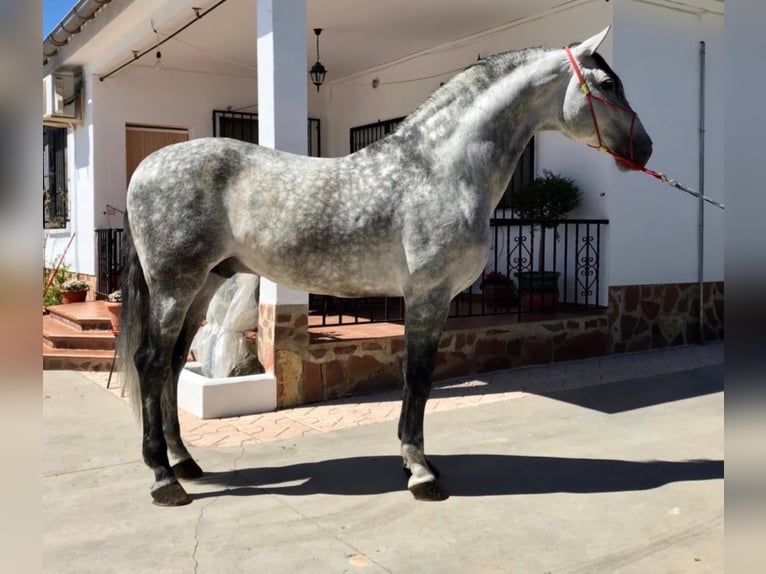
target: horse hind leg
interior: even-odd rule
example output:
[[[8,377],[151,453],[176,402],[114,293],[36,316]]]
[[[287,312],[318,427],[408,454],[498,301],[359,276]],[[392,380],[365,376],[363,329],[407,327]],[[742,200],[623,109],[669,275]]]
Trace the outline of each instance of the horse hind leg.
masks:
[[[430,393],[432,379],[439,343],[448,312],[450,299],[448,291],[439,289],[419,297],[413,297],[406,300],[405,336],[406,348],[404,371],[405,386],[399,425],[399,433],[403,463],[409,474],[408,488],[417,500],[439,501],[448,498],[448,494],[438,480],[438,474],[425,457],[423,425],[426,402]]]
[[[151,488],[151,495],[155,504],[163,506],[176,506],[190,503],[191,499],[179,483],[170,464],[167,450],[168,446],[163,432],[162,395],[167,385],[172,384],[174,351],[178,350],[178,340],[194,293],[177,294],[171,293],[157,293],[150,302],[151,309],[143,338],[134,356],[141,390],[141,407],[143,427],[143,446],[142,450],[144,461],[154,473],[154,482]]]
[[[162,406],[162,424],[170,461],[176,478],[193,480],[199,478],[203,475],[203,470],[192,457],[182,440],[178,415],[177,390],[180,373],[185,363],[194,337],[204,317],[210,301],[217,290],[223,284],[224,279],[216,275],[210,274],[202,290],[197,294],[186,316],[173,353],[172,370],[172,376],[166,385],[161,396]]]

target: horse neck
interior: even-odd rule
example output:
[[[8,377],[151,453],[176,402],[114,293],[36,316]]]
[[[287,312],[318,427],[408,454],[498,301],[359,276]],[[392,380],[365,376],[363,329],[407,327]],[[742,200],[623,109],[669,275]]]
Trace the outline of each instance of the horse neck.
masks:
[[[553,52],[537,50],[525,61],[503,71],[477,66],[466,71],[444,87],[451,90],[442,94],[438,93],[411,117],[403,128],[415,131],[427,144],[420,149],[431,149],[431,161],[450,168],[454,176],[467,183],[466,192],[483,194],[482,202],[492,211],[500,201],[522,152],[535,133],[545,129],[556,129],[560,126],[565,90],[570,77],[564,72],[563,59]]]

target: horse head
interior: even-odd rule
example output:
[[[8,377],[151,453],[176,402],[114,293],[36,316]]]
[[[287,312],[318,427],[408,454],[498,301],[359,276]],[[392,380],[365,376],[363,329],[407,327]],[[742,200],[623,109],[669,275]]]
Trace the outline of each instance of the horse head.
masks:
[[[581,43],[565,48],[567,58],[566,65],[571,76],[564,98],[562,132],[569,137],[611,154],[621,170],[639,169],[646,164],[652,152],[652,142],[636,113],[627,101],[621,80],[596,50],[609,32],[608,28]]]

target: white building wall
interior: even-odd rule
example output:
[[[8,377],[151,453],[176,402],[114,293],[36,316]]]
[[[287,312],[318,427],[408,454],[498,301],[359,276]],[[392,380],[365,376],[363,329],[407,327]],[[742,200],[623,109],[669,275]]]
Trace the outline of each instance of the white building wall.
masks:
[[[723,17],[714,15],[701,16],[628,0],[614,1],[614,66],[625,83],[628,97],[654,142],[654,151],[648,167],[663,172],[695,190],[699,188],[699,41],[705,41],[707,54],[705,194],[724,202],[723,171],[723,92],[722,61]],[[619,285],[686,282],[696,282],[698,270],[698,205],[695,199],[643,174],[625,174],[609,167],[606,187],[609,219],[608,265],[610,285]],[[704,280],[723,280],[723,211],[709,205],[705,210],[705,241]]]
[[[126,182],[125,149],[125,124],[138,124],[189,129],[189,139],[213,136],[212,113],[214,109],[225,109],[229,106],[235,111],[257,112],[257,78],[253,77],[193,73],[164,69],[160,71],[145,67],[130,66],[117,75],[102,82],[94,81],[99,106],[94,137],[97,143],[95,158],[96,174],[96,192],[95,219],[97,226],[107,226],[108,222],[103,212],[107,203],[123,209],[125,205]],[[309,115],[316,116],[318,98],[312,86],[309,92]],[[117,223],[112,216],[113,227],[122,227],[121,217]]]
[[[349,131],[352,127],[410,114],[444,82],[475,60],[479,54],[483,56],[533,46],[559,47],[572,42],[583,40],[600,31],[611,22],[611,5],[601,2],[594,2],[508,27],[485,36],[456,42],[387,66],[328,83],[326,100],[327,116],[331,119],[327,131],[327,156],[341,156],[349,153]],[[607,39],[602,50],[608,59],[611,52],[611,40]],[[379,88],[373,88],[371,84],[376,77],[380,82]],[[538,141],[548,140],[547,134]],[[543,149],[550,144],[540,143]],[[445,72],[441,76],[429,77]],[[406,80],[424,78],[416,81]]]
[[[67,178],[69,221],[65,229],[56,229],[46,230],[45,252],[44,259],[46,265],[54,265],[58,262],[74,233],[74,238],[62,262],[68,266],[71,271],[87,274],[95,274],[94,247],[94,214],[93,179],[94,173],[92,135],[93,135],[94,103],[92,83],[86,83],[82,100],[83,124],[68,130],[67,147]]]
[[[102,82],[92,78],[98,103],[94,136],[96,144],[95,157],[95,220],[97,227],[107,227],[109,223],[104,213],[107,203],[124,210],[127,186],[126,175],[126,124],[131,124],[188,129],[190,139],[213,136],[212,113],[213,109],[241,108],[255,104],[257,99],[256,80],[238,77],[188,73],[166,69],[158,71],[148,67],[130,66],[117,75]],[[111,216],[112,227],[122,227],[122,218]]]
[[[326,155],[339,156],[349,152],[349,129],[355,126],[409,114],[455,72],[412,82],[402,82],[464,67],[481,55],[536,45],[558,46],[588,37],[610,23],[613,31],[599,50],[623,78],[629,98],[656,144],[649,166],[663,171],[693,188],[698,188],[699,40],[707,42],[707,82],[706,195],[723,200],[722,137],[722,16],[713,15],[700,16],[628,0],[586,4],[467,41],[463,41],[374,70],[330,83],[327,96]],[[601,271],[608,285],[689,282],[697,281],[697,206],[695,200],[643,174],[625,174],[617,170],[612,159],[554,132],[545,132],[536,138],[536,172],[548,169],[574,178],[583,191],[583,205],[570,216],[609,219],[610,224],[602,237],[603,258]],[[721,211],[707,206],[705,226],[705,281],[723,279],[723,219]],[[374,78],[380,81],[378,88],[371,87]],[[604,302],[607,293],[602,292],[599,299]]]
[[[70,133],[70,205],[73,212],[68,230],[49,233],[46,262],[62,252],[72,231],[76,231],[76,237],[65,260],[75,271],[95,275],[95,228],[122,227],[122,214],[109,216],[105,213],[107,203],[124,210],[127,190],[125,132],[126,123],[189,129],[189,139],[213,136],[212,111],[216,108],[257,112],[257,79],[252,77],[184,72],[166,68],[158,72],[150,67],[133,65],[102,82],[93,74],[85,73],[84,124]],[[306,79],[311,116],[320,117],[321,96]]]
[[[628,96],[655,142],[655,153],[649,164],[693,187],[697,187],[698,40],[706,40],[708,55],[706,194],[723,200],[722,137],[722,17],[696,16],[627,0],[594,2],[526,21],[502,30],[435,49],[388,66],[325,84],[319,93],[307,82],[310,115],[322,119],[322,156],[339,156],[348,153],[350,127],[409,114],[449,77],[482,55],[535,45],[558,46],[586,38],[612,22],[615,27],[600,50],[624,80]],[[85,125],[72,133],[74,169],[70,175],[73,215],[70,227],[77,230],[77,240],[67,260],[78,272],[95,273],[94,228],[122,225],[121,216],[106,217],[106,204],[125,207],[125,125],[129,123],[188,128],[191,139],[212,135],[212,110],[229,107],[257,112],[257,83],[255,77],[200,74],[132,65],[102,83],[93,75],[86,75]],[[645,176],[618,172],[609,158],[556,133],[542,133],[536,140],[536,170],[550,169],[575,179],[584,192],[584,204],[571,216],[610,219],[610,224],[603,238],[604,257],[601,272],[609,285],[696,281],[697,213],[696,201]],[[707,207],[705,280],[723,278],[723,216],[713,208]],[[67,235],[60,233],[47,251],[62,250]],[[394,83],[440,73],[449,72],[442,76],[402,83]],[[374,77],[381,82],[377,89],[371,88]]]

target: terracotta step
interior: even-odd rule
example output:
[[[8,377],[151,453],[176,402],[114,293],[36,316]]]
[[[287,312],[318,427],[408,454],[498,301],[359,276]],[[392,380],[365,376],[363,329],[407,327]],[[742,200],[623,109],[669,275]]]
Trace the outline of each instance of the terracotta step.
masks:
[[[62,349],[89,349],[112,350],[115,344],[115,337],[111,330],[81,330],[73,327],[66,323],[56,320],[52,315],[43,316],[43,343],[48,347]]]
[[[48,307],[49,317],[58,322],[80,331],[111,331],[111,325],[104,301],[89,301],[87,302],[52,306]]]
[[[82,349],[56,349],[47,347],[43,344],[43,369],[50,370],[72,370],[95,371],[106,371],[110,370],[114,356],[114,351],[108,350]]]
[[[43,315],[43,369],[60,370],[64,369],[94,371],[108,371],[113,363],[115,337],[111,330],[111,325],[104,301],[90,301],[86,302],[52,306],[48,308],[49,315]]]

